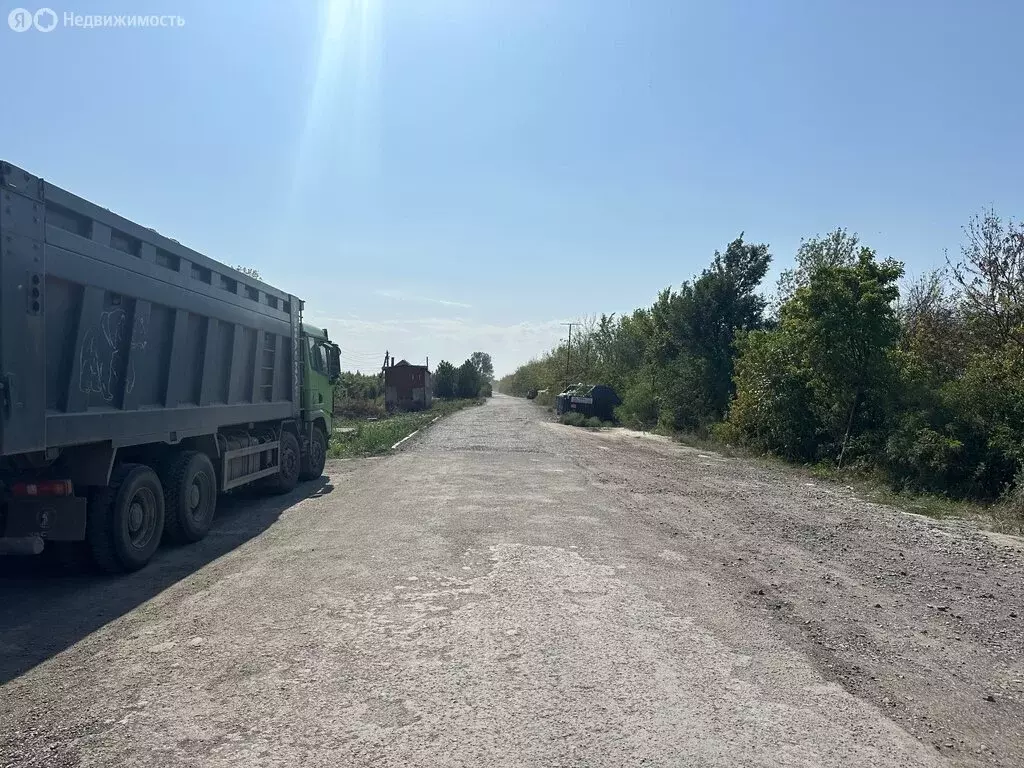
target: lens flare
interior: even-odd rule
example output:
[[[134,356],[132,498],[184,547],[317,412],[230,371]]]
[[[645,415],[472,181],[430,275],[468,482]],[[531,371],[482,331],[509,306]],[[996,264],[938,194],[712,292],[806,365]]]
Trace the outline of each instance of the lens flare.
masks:
[[[317,178],[329,178],[335,184],[375,174],[379,161],[378,115],[383,10],[381,0],[326,0],[321,8],[320,20],[321,28],[316,66],[295,165],[291,194],[292,206],[298,205],[305,189]]]

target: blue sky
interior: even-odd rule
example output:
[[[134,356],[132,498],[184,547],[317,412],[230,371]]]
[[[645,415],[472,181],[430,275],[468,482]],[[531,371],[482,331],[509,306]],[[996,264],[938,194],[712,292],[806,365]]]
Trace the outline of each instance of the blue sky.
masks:
[[[476,348],[491,352],[499,375],[549,347],[565,333],[560,322],[647,305],[661,288],[688,279],[737,233],[772,246],[775,273],[789,264],[800,238],[843,225],[917,274],[958,250],[963,223],[986,205],[1015,218],[1024,211],[1024,102],[1020,98],[1019,32],[1024,26],[1024,4],[1012,2],[633,0],[346,0],[290,3],[255,0],[105,0],[50,7],[62,14],[177,14],[186,21],[182,28],[0,30],[0,67],[9,79],[0,136],[0,156],[223,261],[256,266],[267,281],[304,298],[309,319],[327,326],[343,348],[347,368],[377,368],[385,349],[410,360],[463,359]]]

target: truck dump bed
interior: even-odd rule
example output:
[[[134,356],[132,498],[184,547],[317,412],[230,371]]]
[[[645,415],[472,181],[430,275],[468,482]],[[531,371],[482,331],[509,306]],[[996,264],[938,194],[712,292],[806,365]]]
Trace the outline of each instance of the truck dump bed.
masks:
[[[287,418],[299,414],[299,330],[301,326],[301,301],[12,166],[0,164],[0,456],[108,440],[117,447],[214,433],[221,426]]]

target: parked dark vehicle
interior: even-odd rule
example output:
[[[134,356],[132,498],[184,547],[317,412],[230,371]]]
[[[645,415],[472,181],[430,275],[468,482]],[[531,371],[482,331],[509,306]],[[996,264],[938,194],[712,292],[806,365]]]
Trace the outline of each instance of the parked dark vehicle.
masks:
[[[538,396],[538,391],[535,389],[529,389],[526,395],[527,399],[534,399]]]
[[[594,416],[609,421],[614,420],[614,410],[622,401],[614,390],[609,386],[600,384],[594,385],[586,385],[581,383],[567,389],[556,397],[556,413],[578,412],[588,416]]]
[[[84,541],[99,567],[110,572],[135,570],[148,563],[163,536],[180,543],[200,540],[211,528],[218,492],[256,483],[272,492],[288,492],[299,479],[321,475],[332,425],[332,382],[340,373],[340,351],[324,330],[302,325],[302,301],[87,201],[7,163],[0,163],[0,516],[0,553],[38,554],[50,542]]]

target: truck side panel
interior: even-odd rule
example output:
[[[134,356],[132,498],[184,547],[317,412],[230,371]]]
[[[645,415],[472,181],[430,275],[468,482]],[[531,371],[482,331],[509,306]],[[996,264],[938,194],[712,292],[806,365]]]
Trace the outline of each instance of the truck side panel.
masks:
[[[42,180],[12,168],[3,178],[12,186],[0,185],[0,344],[0,439],[4,452],[15,453],[37,449],[45,427],[45,394],[42,385],[45,374],[45,359],[43,355],[45,298],[44,285],[44,214],[42,200]]]
[[[222,426],[291,418],[299,414],[298,392],[290,384],[298,374],[294,350],[301,309],[299,300],[3,163],[0,178],[5,213],[0,214],[0,276],[0,374],[11,382],[3,394],[12,405],[0,415],[0,456],[103,440],[122,446],[212,433]],[[33,277],[38,277],[39,295],[33,305]]]

